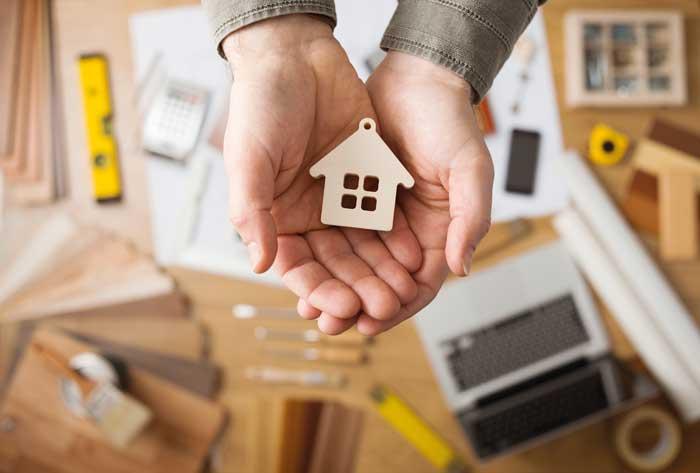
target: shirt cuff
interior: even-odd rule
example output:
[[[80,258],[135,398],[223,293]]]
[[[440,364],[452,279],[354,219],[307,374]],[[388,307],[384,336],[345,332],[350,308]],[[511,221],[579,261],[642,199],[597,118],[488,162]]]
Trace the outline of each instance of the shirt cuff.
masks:
[[[405,52],[428,60],[451,70],[469,82],[474,92],[473,101],[478,102],[488,91],[495,77],[510,54],[514,44],[536,12],[538,2],[533,0],[399,0],[399,5],[384,35],[381,45],[383,49]]]
[[[224,39],[231,33],[253,23],[274,17],[291,14],[313,14],[320,15],[333,29],[336,25],[337,19],[333,0],[201,0],[208,14],[215,41],[219,54],[225,58],[221,44]]]

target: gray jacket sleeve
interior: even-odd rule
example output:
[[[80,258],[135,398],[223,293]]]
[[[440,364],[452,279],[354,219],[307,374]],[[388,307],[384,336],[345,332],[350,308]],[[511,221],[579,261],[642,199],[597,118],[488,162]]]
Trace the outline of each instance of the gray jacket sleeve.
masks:
[[[475,92],[473,100],[477,101],[486,94],[496,75],[511,52],[514,44],[534,15],[541,0],[462,0],[398,0],[399,4],[381,42],[381,48],[404,52],[421,57],[448,68],[468,81]],[[220,42],[233,31],[260,20],[292,13],[309,13],[321,15],[334,27],[336,22],[334,0],[202,0],[210,18],[215,39],[221,53]]]
[[[325,18],[333,28],[336,24],[336,17],[334,0],[201,0],[208,14],[214,36],[219,52],[222,56],[221,43],[226,36],[243,27],[261,20],[283,15],[297,13],[317,14]]]
[[[421,57],[448,68],[468,81],[475,92],[474,101],[478,102],[487,92],[495,77],[510,54],[514,44],[537,11],[538,0],[399,0],[399,5],[384,35],[381,45],[383,49],[400,51]]]

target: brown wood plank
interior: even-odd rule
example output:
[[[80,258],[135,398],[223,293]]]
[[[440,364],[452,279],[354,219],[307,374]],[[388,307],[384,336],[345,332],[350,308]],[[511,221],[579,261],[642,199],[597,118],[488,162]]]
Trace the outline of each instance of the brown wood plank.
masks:
[[[19,0],[3,0],[2,5],[3,13],[0,17],[0,156],[9,155],[12,149],[13,125],[16,102],[16,96],[15,91],[18,68],[17,68],[20,27],[20,21],[22,13],[21,8],[23,2]]]
[[[662,258],[667,261],[686,261],[695,259],[698,255],[698,233],[695,176],[683,171],[670,170],[659,177],[660,201],[661,240],[660,250]]]

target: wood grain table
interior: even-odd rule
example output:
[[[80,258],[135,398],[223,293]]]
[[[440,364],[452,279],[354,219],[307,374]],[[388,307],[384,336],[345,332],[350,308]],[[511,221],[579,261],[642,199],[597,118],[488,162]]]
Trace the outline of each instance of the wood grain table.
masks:
[[[293,307],[296,299],[287,291],[172,268],[173,273],[192,300],[194,314],[209,327],[209,354],[223,369],[225,377],[220,399],[231,410],[232,421],[213,462],[214,471],[225,473],[262,473],[274,471],[274,452],[278,445],[275,426],[281,400],[289,396],[333,398],[367,408],[366,422],[357,460],[357,473],[418,473],[434,471],[432,467],[372,411],[366,392],[376,383],[386,384],[395,390],[455,446],[466,458],[471,458],[464,437],[442,398],[413,325],[405,323],[376,339],[370,350],[370,362],[362,367],[343,369],[349,379],[349,385],[343,390],[316,390],[260,386],[245,379],[245,367],[267,364],[296,368],[310,366],[301,362],[271,360],[263,357],[260,343],[254,339],[253,332],[259,321],[233,319],[230,308],[235,303]],[[696,0],[647,1],[643,0],[550,0],[544,9],[565,143],[583,153],[590,128],[601,119],[636,138],[642,135],[653,116],[658,115],[700,131],[700,11]],[[676,7],[685,11],[689,65],[690,103],[687,107],[668,109],[623,109],[599,111],[587,109],[573,111],[564,107],[563,14],[571,8],[614,8],[651,7]],[[611,446],[612,422],[603,422],[528,451],[474,469],[485,472],[531,473],[540,472],[601,473],[627,471],[618,460]],[[696,317],[700,319],[700,262],[663,265],[664,270]],[[126,16],[135,11],[194,3],[187,0],[128,0],[123,2],[103,0],[100,4],[105,18],[110,18],[110,33],[123,34],[127,31]],[[557,237],[546,219],[534,221],[535,231],[526,239],[493,256],[480,260],[474,270]],[[686,430],[684,451],[671,471],[687,473],[700,471],[700,424]],[[600,177],[614,196],[619,197],[629,175],[629,169],[624,165],[601,171]],[[612,335],[615,352],[624,359],[634,361],[635,354],[615,324],[606,317]],[[118,55],[124,65],[130,64],[125,38],[106,39],[103,35],[99,45],[109,54]],[[276,326],[311,327],[310,322],[298,320],[265,323]],[[58,5],[65,4],[78,13],[82,0],[57,0]],[[63,15],[64,27],[80,27],[80,19],[72,20]],[[654,241],[648,241],[650,251],[656,252]],[[88,47],[91,38],[82,38]],[[332,366],[317,366],[334,371]],[[64,87],[76,86],[65,82]]]

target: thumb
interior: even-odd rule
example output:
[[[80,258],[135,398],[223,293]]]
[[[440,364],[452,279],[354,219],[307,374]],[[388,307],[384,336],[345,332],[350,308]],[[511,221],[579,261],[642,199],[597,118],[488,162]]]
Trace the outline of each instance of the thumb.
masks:
[[[450,170],[449,181],[449,188],[450,222],[447,235],[445,255],[450,270],[457,275],[465,276],[469,273],[474,252],[481,239],[486,235],[490,227],[493,178],[493,167],[489,153],[485,146],[482,142],[476,155],[458,157]]]
[[[253,140],[235,137],[227,131],[224,153],[229,181],[229,198],[230,220],[247,247],[253,270],[257,273],[262,273],[269,269],[275,258],[277,251],[277,229],[271,213],[271,209],[274,197],[274,186],[275,174],[271,160],[265,150]]]

